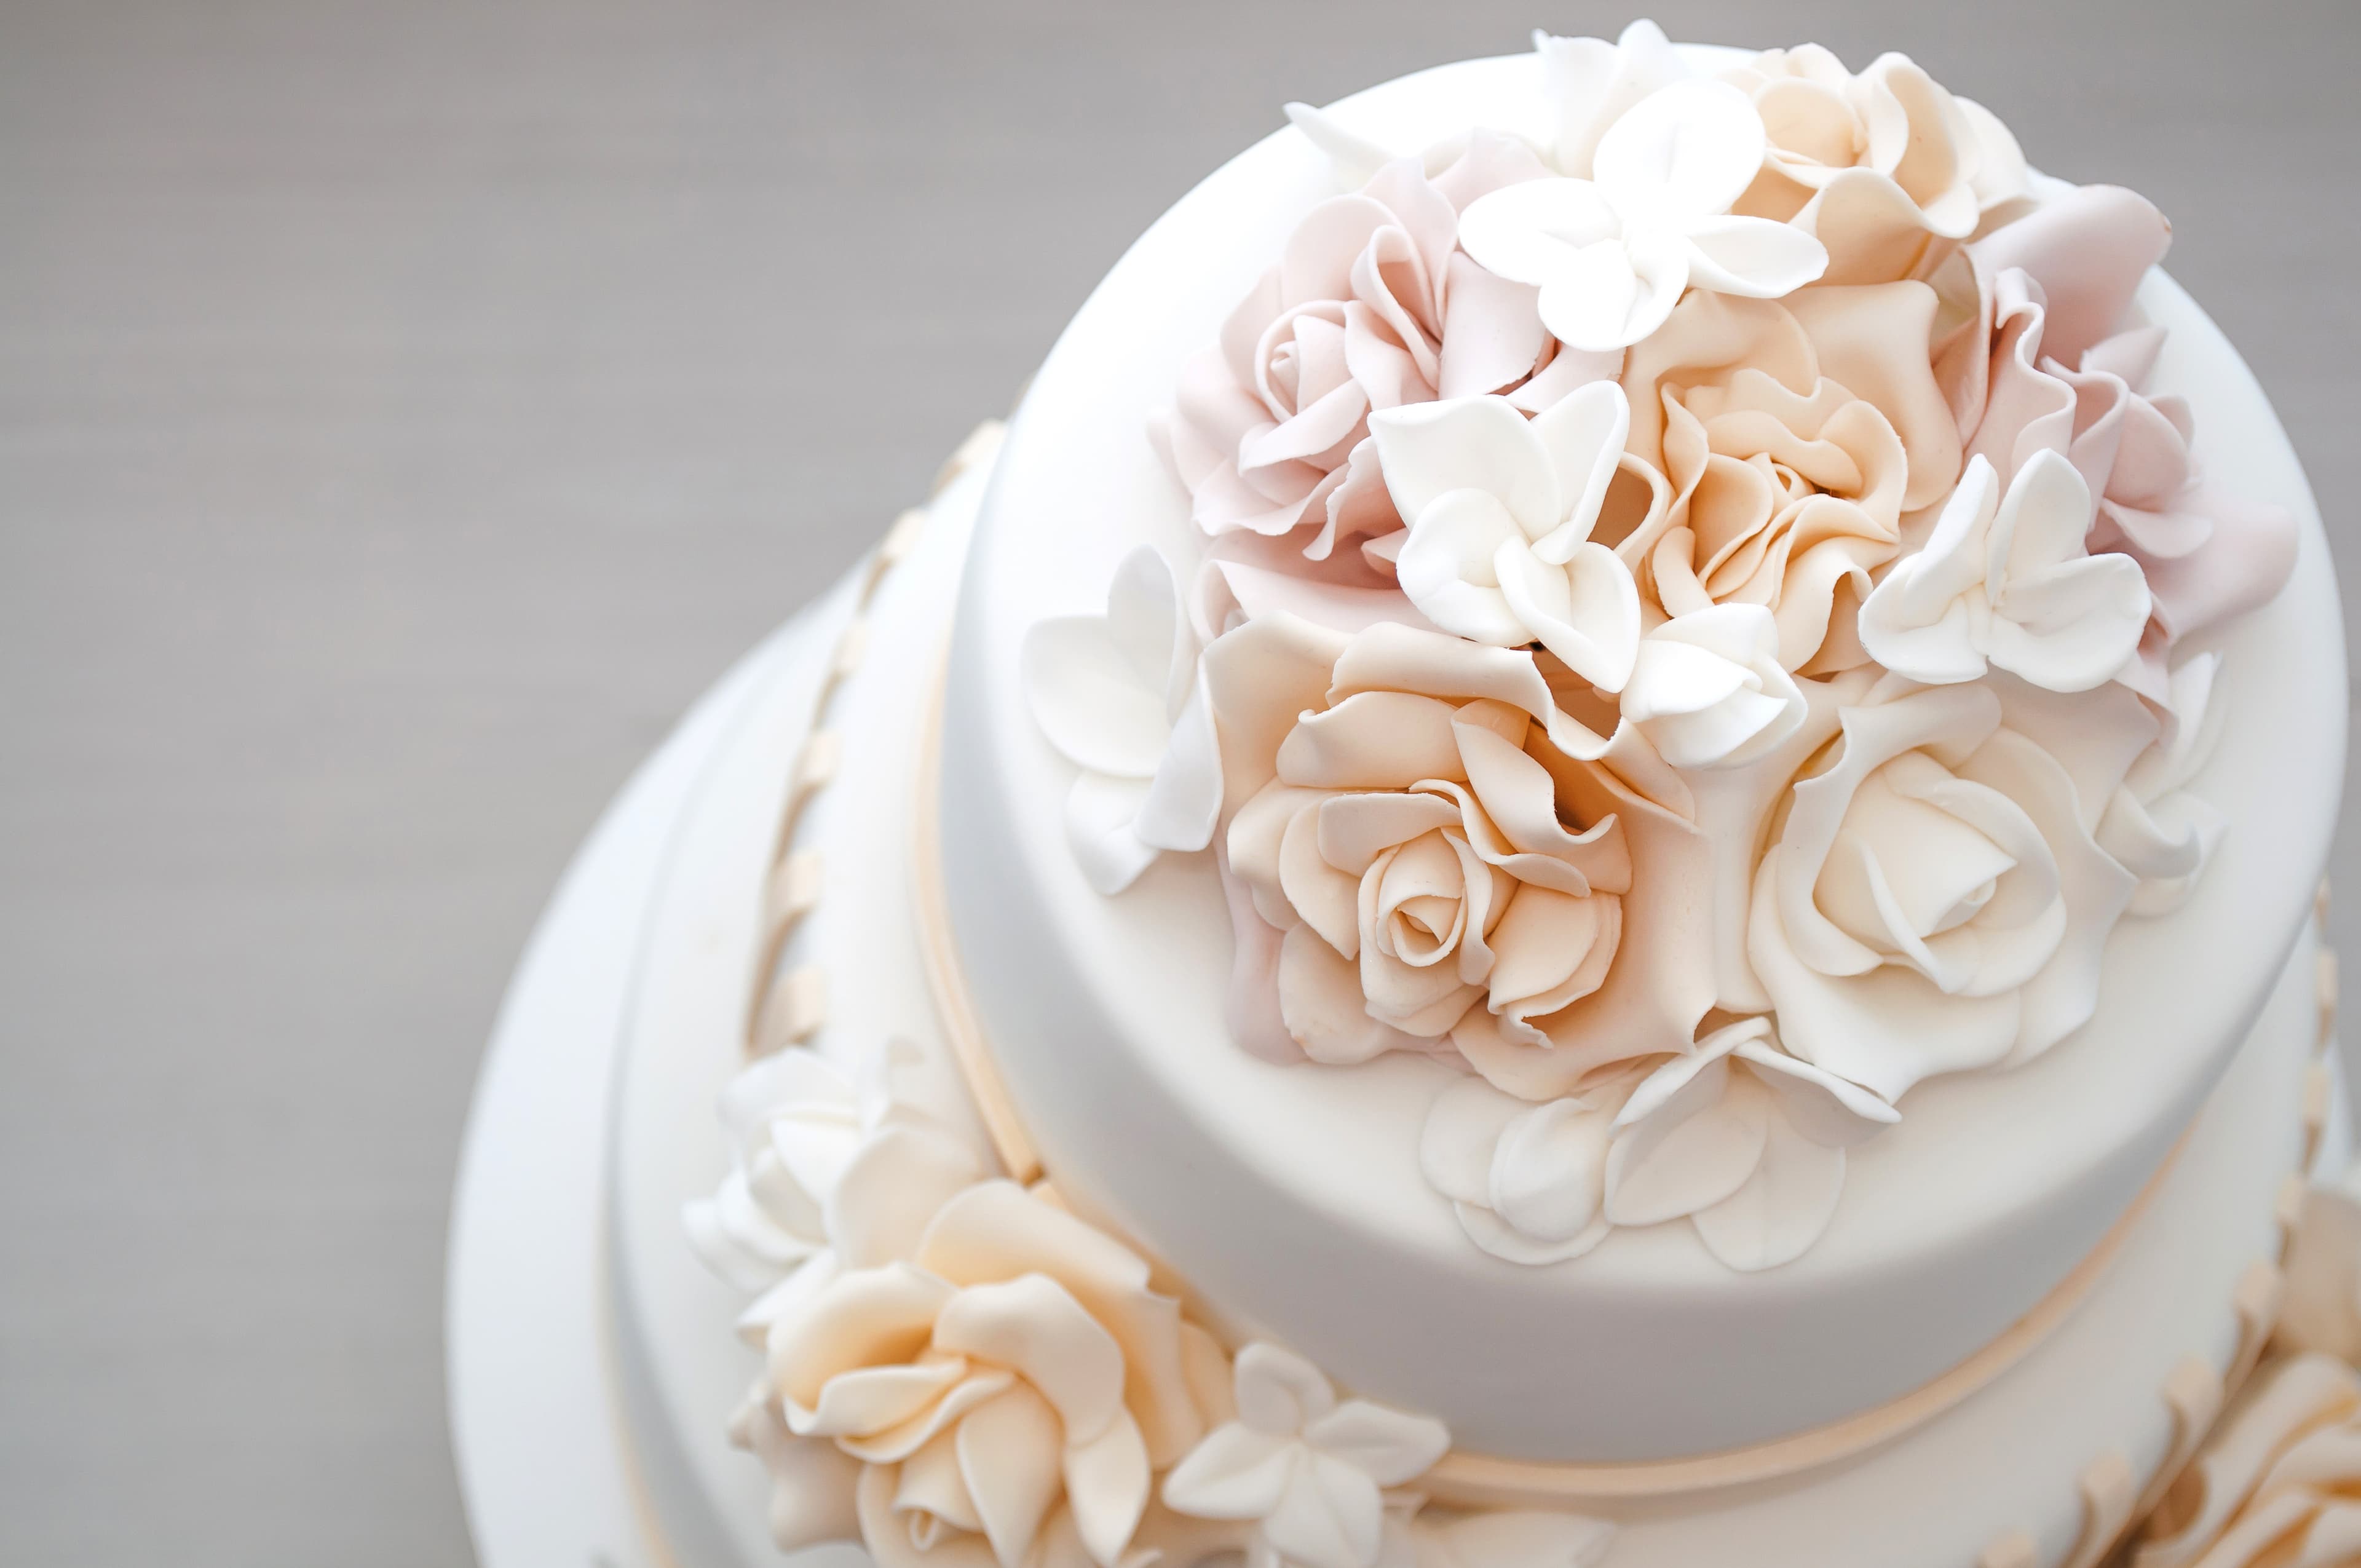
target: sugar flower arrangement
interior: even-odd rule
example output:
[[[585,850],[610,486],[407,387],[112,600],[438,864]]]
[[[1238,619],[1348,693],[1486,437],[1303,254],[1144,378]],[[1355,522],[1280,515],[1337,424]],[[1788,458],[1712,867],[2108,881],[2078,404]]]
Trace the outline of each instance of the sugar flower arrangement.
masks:
[[[1774,1267],[1811,1246],[1836,1209],[1849,1148],[1893,1124],[1916,1083],[2030,1060],[2092,1015],[2104,943],[2120,919],[2177,905],[2223,833],[2221,817],[2186,790],[2218,727],[2217,658],[2191,641],[2273,596],[2292,568],[2293,521],[2208,484],[2185,403],[2148,389],[2165,339],[2133,306],[2169,227],[2137,194],[2035,176],[2003,125],[1896,54],[1855,73],[1815,46],[1700,70],[1642,21],[1618,40],[1537,38],[1556,124],[1543,143],[1479,127],[1422,149],[1379,148],[1301,104],[1289,111],[1347,187],[1307,213],[1270,269],[1185,370],[1150,434],[1188,499],[1203,554],[1181,571],[1147,553],[1124,565],[1104,612],[1043,623],[1027,646],[1027,693],[1046,735],[1082,768],[1066,809],[1071,844],[1092,884],[1116,895],[1164,852],[1208,850],[1229,894],[1237,949],[1229,1014],[1240,1045],[1273,1058],[1342,1066],[1411,1050],[1466,1071],[1429,1113],[1421,1163],[1476,1245],[1532,1265],[1578,1257],[1616,1227],[1686,1220],[1730,1267]]]

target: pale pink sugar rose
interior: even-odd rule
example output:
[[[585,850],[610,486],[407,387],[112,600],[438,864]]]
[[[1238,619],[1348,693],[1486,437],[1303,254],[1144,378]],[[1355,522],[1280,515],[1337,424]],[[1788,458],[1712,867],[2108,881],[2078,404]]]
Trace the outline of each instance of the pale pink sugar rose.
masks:
[[[1936,344],[1936,368],[1965,438],[1974,436],[1994,397],[1993,378],[2014,347],[1996,315],[1993,284],[2003,273],[2020,269],[2039,286],[2044,301],[2042,353],[2070,362],[2116,330],[2143,277],[2161,259],[2169,244],[2170,225],[2147,200],[2120,186],[2070,186],[1962,249],[1930,280],[1945,297],[1957,324]]]
[[[2193,454],[2194,423],[2185,400],[2145,391],[2166,337],[2163,328],[2147,327],[2122,332],[2084,352],[2079,370],[2052,369],[2074,391],[2076,433],[2065,450],[2099,496],[2091,551],[2119,551],[2140,564],[2151,595],[2151,612],[2133,680],[2146,695],[2162,696],[2169,679],[2171,648],[2185,639],[2257,608],[2275,596],[2293,570],[2297,537],[2294,518],[2286,509],[2229,493],[2208,480]]]
[[[1961,446],[1925,349],[1938,300],[1927,285],[1906,282],[1815,289],[1777,302],[1694,293],[1674,310],[1663,330],[1631,352],[1621,380],[1631,408],[1625,471],[1652,492],[1638,521],[1606,535],[1632,570],[1651,614],[1676,618],[1720,605],[1757,605],[1773,612],[1782,667],[1819,675],[1862,662],[1851,622],[1875,573],[1900,551],[1905,515],[1942,499],[1959,476]]]
[[[1303,535],[1297,547],[1324,560],[1343,541],[1397,529],[1372,457],[1354,458],[1366,438],[1368,412],[1437,398],[1514,390],[1564,357],[1547,389],[1556,394],[1612,369],[1558,355],[1539,320],[1532,291],[1489,275],[1457,250],[1458,212],[1480,194],[1548,172],[1528,147],[1506,136],[1477,131],[1456,159],[1430,177],[1412,158],[1386,164],[1362,191],[1321,202],[1296,228],[1279,262],[1230,315],[1218,340],[1185,366],[1172,408],[1150,431],[1193,499],[1192,518],[1206,534]]]
[[[2147,696],[2164,699],[2174,644],[2269,600],[2292,571],[2296,537],[2293,517],[2283,509],[2230,495],[2208,481],[2193,453],[2194,423],[2185,400],[2146,391],[2167,339],[2162,328],[2130,323],[2135,291],[2169,244],[2169,228],[2152,206],[2129,191],[2079,188],[1967,248],[1967,276],[1951,286],[1976,293],[1969,323],[1941,347],[1938,363],[1972,454],[1986,456],[2004,477],[2013,477],[2042,451],[2062,454],[2081,476],[2095,508],[2088,549],[2094,556],[2116,552],[2138,563],[2150,591],[2150,614],[2136,663],[2121,675]]]
[[[1588,698],[1561,669],[1554,690],[1539,656],[1389,623],[1348,638],[1290,616],[1251,620],[1208,649],[1207,674],[1225,773],[1224,862],[1238,946],[1231,1019],[1243,1042],[1265,1055],[1343,1064],[1396,1048],[1461,1057],[1510,1093],[1546,1099],[1606,1062],[1684,1047],[1713,999],[1706,843],[1686,815],[1686,789],[1631,725],[1604,737],[1565,709]]]

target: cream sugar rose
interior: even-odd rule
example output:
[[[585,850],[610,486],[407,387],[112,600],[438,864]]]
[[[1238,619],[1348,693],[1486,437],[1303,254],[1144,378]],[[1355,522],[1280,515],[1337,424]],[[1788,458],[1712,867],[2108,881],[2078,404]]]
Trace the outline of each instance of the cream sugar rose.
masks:
[[[1336,192],[1302,209],[1217,333],[1164,381],[1146,431],[1189,527],[1093,579],[1104,609],[1032,618],[1018,659],[1024,711],[1058,756],[1069,870],[1113,911],[1174,872],[1217,890],[1229,922],[1224,1049],[1350,1092],[1408,1058],[1430,1087],[1402,1153],[1464,1267],[1526,1280],[1598,1266],[1615,1232],[1682,1238],[1721,1282],[1802,1269],[1843,1201],[1850,1155],[1907,1125],[1916,1090],[2067,1054],[2106,1000],[2105,957],[2126,923],[2169,916],[2193,895],[2231,825],[2198,785],[2235,696],[2217,634],[2277,595],[2297,558],[2296,519],[2208,478],[2192,411],[2159,375],[2167,336],[2134,302],[2169,231],[2140,196],[2037,176],[1996,118],[1893,54],[1855,73],[1819,48],[1699,55],[1642,22],[1616,40],[1537,38],[1546,125],[1457,126],[1395,147],[1298,104],[1290,117],[1334,167]],[[753,1298],[740,1324],[765,1363],[733,1431],[773,1476],[771,1531],[787,1548],[851,1540],[884,1568],[1138,1568],[1242,1561],[1255,1568],[1613,1568],[1625,1541],[1615,1476],[1503,1479],[1417,1401],[1369,1397],[1301,1335],[1272,1334],[1150,1252],[1113,1196],[1034,1160],[982,1044],[950,1057],[879,1039],[831,1054],[798,1042],[747,1066],[726,1098],[732,1173],[688,1214],[697,1249]],[[2345,1434],[2361,1395],[2334,1341],[2354,1321],[2352,1205],[2322,1199],[2309,1322],[2154,1522],[2147,1564],[2279,1562],[2222,1542],[2347,1539]]]

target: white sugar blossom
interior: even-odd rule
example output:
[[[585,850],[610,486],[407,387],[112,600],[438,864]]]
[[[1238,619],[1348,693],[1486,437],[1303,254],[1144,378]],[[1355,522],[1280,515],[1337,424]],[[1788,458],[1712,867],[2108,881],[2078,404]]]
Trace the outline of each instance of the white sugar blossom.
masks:
[[[1892,1106],[1872,1092],[1779,1050],[1768,1018],[1752,1016],[1716,1031],[1640,1082],[1619,1113],[1604,1173],[1605,1217],[1615,1225],[1645,1225],[1687,1217],[1710,1253],[1733,1270],[1756,1271],[1793,1261],[1816,1242],[1832,1217],[1844,1179],[1847,1150],[1900,1119]]]
[[[1841,1190],[1848,1149],[1899,1119],[1878,1095],[1780,1050],[1767,1017],[1748,1017],[1706,1036],[1691,1053],[1613,1075],[1582,1093],[1536,1104],[1513,1098],[1476,1079],[1452,1086],[1431,1107],[1422,1139],[1421,1165],[1431,1185],[1452,1201],[1463,1229],[1481,1249],[1507,1261],[1538,1266],[1581,1256],[1616,1229],[1689,1219],[1709,1253],[1732,1270],[1756,1271],[1793,1261],[1823,1234]]]
[[[1801,726],[1806,713],[1803,694],[1780,662],[1777,621],[1771,609],[1762,605],[1730,602],[1698,609],[1665,621],[1643,636],[1620,708],[1649,739],[1664,760],[1676,767],[1695,769],[1741,766],[1766,753]]]
[[[1048,619],[1028,630],[1020,656],[1024,688],[1034,719],[1059,751],[1082,770],[1068,797],[1064,822],[1071,850],[1093,890],[1108,895],[1128,887],[1163,850],[1198,850],[1209,844],[1221,801],[1219,765],[1213,726],[1198,674],[1198,649],[1170,567],[1153,550],[1142,549],[1126,557],[1111,583],[1104,614]]]
[[[1592,176],[1594,156],[1606,131],[1621,116],[1656,91],[1691,76],[1691,71],[1658,25],[1645,17],[1630,23],[1614,44],[1598,38],[1558,38],[1536,29],[1532,41],[1543,64],[1545,90],[1556,112],[1554,159],[1560,173],[1579,179]]]
[[[1638,1072],[1622,1072],[1581,1092],[1536,1104],[1509,1094],[1475,1077],[1448,1087],[1430,1107],[1421,1138],[1421,1168],[1431,1187],[1451,1201],[1464,1233],[1482,1250],[1505,1261],[1537,1266],[1579,1257],[1598,1246],[1612,1227],[1604,1212],[1606,1163],[1618,1113],[1640,1078]]]
[[[1894,673],[1930,685],[1975,681],[1994,664],[2053,692],[2072,693],[2096,688],[2124,669],[2136,652],[2150,612],[2150,596],[2141,566],[2126,554],[2089,555],[2084,543],[2094,510],[2087,484],[2070,459],[2044,449],[2028,459],[2004,493],[1995,469],[1982,454],[1972,458],[1923,550],[1896,563],[1862,605],[1858,621],[1861,643],[1872,657]]]
[[[1631,571],[1610,549],[1590,539],[1630,428],[1630,408],[1619,385],[1604,380],[1579,389],[1529,422],[1504,398],[1490,396],[1407,406],[1371,416],[1370,424],[1387,488],[1410,529],[1396,563],[1400,587],[1421,612],[1443,630],[1492,646],[1517,647],[1538,641],[1579,675],[1607,692],[1620,690],[1631,675],[1640,634],[1640,599]]]
[[[1505,187],[1474,202],[1460,217],[1460,243],[1478,264],[1500,276],[1538,288],[1541,318],[1556,337],[1576,348],[1602,353],[1633,345],[1655,332],[1688,287],[1754,298],[1780,298],[1819,278],[1828,263],[1823,244],[1801,229],[1767,219],[1731,215],[1730,209],[1761,169],[1768,142],[1761,116],[1744,93],[1727,83],[1700,79],[1676,82],[1643,98],[1606,130],[1592,159],[1592,178],[1532,181]]]
[[[1359,1398],[1340,1401],[1327,1378],[1307,1361],[1273,1344],[1257,1342],[1240,1350],[1235,1363],[1235,1419],[1214,1429],[1169,1473],[1163,1483],[1163,1501],[1175,1512],[1195,1518],[1253,1522],[1256,1528],[1248,1562],[1301,1568],[1375,1568],[1387,1536],[1386,1488],[1400,1486],[1427,1471],[1449,1448],[1448,1431],[1441,1423]]]

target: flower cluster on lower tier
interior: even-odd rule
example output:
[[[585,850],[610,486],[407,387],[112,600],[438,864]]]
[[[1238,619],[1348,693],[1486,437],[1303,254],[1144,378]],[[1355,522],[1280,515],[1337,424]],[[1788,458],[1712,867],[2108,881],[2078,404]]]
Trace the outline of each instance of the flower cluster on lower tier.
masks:
[[[1402,154],[1361,141],[1314,110],[1290,111],[1353,187],[1309,211],[1266,277],[1184,372],[1150,434],[1188,497],[1202,557],[1180,568],[1147,553],[1124,564],[1104,612],[1044,621],[1026,647],[1027,693],[1046,736],[1082,769],[1066,808],[1070,841],[1093,886],[1115,895],[1166,851],[1208,851],[1235,918],[1238,1043],[1272,1058],[1349,1065],[1388,1049],[1424,1052],[1470,1074],[1435,1103],[1422,1163],[1476,1244],[1506,1259],[1562,1262],[1620,1225],[1684,1219],[1733,1268],[1775,1267],[1813,1245],[1835,1208],[1848,1147],[1886,1125],[1918,1081],[2029,1060],[2090,1019],[2110,932],[2185,898],[2224,827],[2188,788],[2219,729],[2218,658],[2192,641],[2273,596],[2293,566],[2293,519],[2222,493],[2194,459],[2189,407],[2152,384],[2166,342],[2133,303],[2169,228],[2137,194],[2036,178],[2002,125],[1895,54],[1856,74],[1809,46],[1700,72],[1643,22],[1618,40],[1540,38],[1558,131],[1545,145],[1482,128]]]
[[[1613,1568],[1616,1527],[1572,1509],[1434,1508],[1420,1486],[1453,1446],[1442,1422],[1345,1392],[1294,1351],[1260,1340],[1227,1347],[1191,1313],[1180,1284],[1114,1234],[1071,1211],[1052,1187],[1007,1180],[963,1112],[963,1090],[910,1047],[875,1046],[849,1076],[809,1047],[791,1046],[741,1072],[723,1109],[733,1143],[731,1175],[686,1215],[697,1251],[752,1299],[738,1325],[763,1363],[731,1431],[764,1464],[773,1483],[770,1528],[783,1549],[856,1541],[880,1568]],[[2154,1510],[2134,1524],[2122,1561],[2132,1568],[2339,1568],[2361,1548],[2361,1168],[2306,1190],[2293,1223],[2269,1355],[2213,1423],[2213,1399],[2153,1484]],[[1805,1146],[1837,1147],[1876,1116],[1860,1091],[1773,1049],[1759,1017],[1717,1030],[1695,1054],[1647,1073],[1632,1068],[1577,1106],[1490,1101],[1473,1080],[1438,1106],[1440,1183],[1475,1182],[1461,1202],[1545,1234],[1558,1221],[1548,1189],[1501,1192],[1481,1187],[1490,1148],[1521,1139],[1568,1148],[1587,1135],[1624,1174],[1613,1223],[1653,1223],[1679,1212],[1674,1169],[1686,1157],[1731,1163],[1741,1211],[1751,1188],[1834,1180]],[[1693,1216],[1710,1244],[1724,1220]]]
[[[1574,1513],[1430,1508],[1416,1485],[1451,1446],[1441,1422],[1338,1393],[1320,1371],[1290,1351],[1257,1341],[1228,1351],[1182,1307],[1180,1288],[1125,1243],[1071,1212],[1052,1188],[1005,1179],[956,1109],[961,1088],[932,1078],[917,1051],[887,1043],[849,1077],[808,1047],[789,1047],[741,1073],[723,1109],[734,1143],[732,1172],[714,1197],[689,1205],[686,1228],[711,1266],[754,1297],[739,1325],[765,1365],[731,1431],[772,1473],[771,1531],[783,1549],[859,1541],[879,1568],[1176,1568],[1240,1560],[1260,1568],[1598,1568],[1613,1538],[1611,1526]]]

